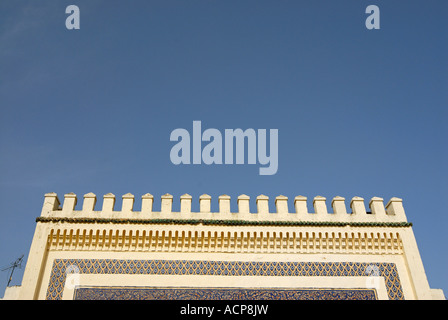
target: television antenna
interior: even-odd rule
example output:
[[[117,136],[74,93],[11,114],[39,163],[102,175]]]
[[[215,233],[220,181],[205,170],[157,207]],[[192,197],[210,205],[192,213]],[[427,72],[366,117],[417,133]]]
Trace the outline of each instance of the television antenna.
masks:
[[[17,259],[13,262],[8,267],[1,269],[1,271],[5,271],[11,269],[11,271],[7,285],[8,288],[12,279],[13,271],[14,273],[15,268],[21,268],[21,265],[24,255],[23,255]]]

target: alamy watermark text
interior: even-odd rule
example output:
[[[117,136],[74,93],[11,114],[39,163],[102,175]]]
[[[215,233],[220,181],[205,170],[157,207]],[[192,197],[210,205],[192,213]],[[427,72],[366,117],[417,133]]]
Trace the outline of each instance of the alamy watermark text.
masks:
[[[258,163],[264,166],[259,168],[259,175],[273,175],[277,173],[278,167],[278,129],[269,129],[269,156],[267,153],[267,129],[261,129],[255,130],[251,128],[245,130],[239,129],[225,129],[224,133],[224,137],[218,129],[210,128],[202,132],[202,125],[201,121],[193,121],[192,136],[188,130],[181,128],[176,129],[171,132],[170,141],[178,141],[171,149],[170,156],[171,162],[176,165],[183,164],[199,164],[203,163],[208,165],[215,164],[234,164],[235,157],[235,164],[245,164],[245,154],[247,154],[247,164],[254,164]],[[203,142],[208,142],[203,148]],[[224,144],[224,153],[223,150],[223,142]]]

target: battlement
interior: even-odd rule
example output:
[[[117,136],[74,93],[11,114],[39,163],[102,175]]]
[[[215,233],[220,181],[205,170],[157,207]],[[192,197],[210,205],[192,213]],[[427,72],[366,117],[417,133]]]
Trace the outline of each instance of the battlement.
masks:
[[[354,197],[348,202],[342,197],[334,197],[329,204],[331,206],[332,212],[327,209],[327,198],[320,196],[314,197],[312,201],[314,212],[308,212],[308,198],[303,196],[296,196],[292,202],[288,203],[289,198],[281,195],[275,198],[275,212],[270,212],[269,205],[269,197],[264,195],[256,196],[256,210],[251,212],[250,203],[250,197],[244,194],[237,197],[238,212],[231,212],[231,197],[227,195],[222,195],[218,197],[219,212],[211,212],[211,205],[212,197],[206,194],[199,196],[199,212],[191,212],[192,196],[188,194],[180,195],[180,209],[178,213],[172,210],[173,196],[169,194],[161,195],[160,211],[153,211],[154,197],[148,193],[141,196],[141,211],[134,211],[135,196],[129,193],[122,196],[122,204],[120,212],[115,207],[115,194],[109,193],[103,196],[102,208],[98,211],[97,196],[92,193],[85,194],[81,210],[74,210],[77,203],[77,196],[73,193],[65,194],[62,206],[56,193],[46,193],[41,217],[56,218],[127,219],[137,220],[166,219],[186,220],[193,219],[203,220],[262,221],[292,221],[361,223],[366,222],[382,223],[395,222],[407,222],[401,198],[391,198],[385,206],[382,198],[374,197],[369,200],[367,211],[365,200],[360,197]]]

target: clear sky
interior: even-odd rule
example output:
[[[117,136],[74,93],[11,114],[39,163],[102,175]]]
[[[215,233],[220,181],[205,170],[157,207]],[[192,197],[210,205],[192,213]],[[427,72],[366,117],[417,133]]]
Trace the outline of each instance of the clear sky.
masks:
[[[387,201],[392,197],[402,197],[408,219],[412,224],[431,288],[441,288],[448,294],[447,222],[448,160],[447,144],[448,94],[448,2],[444,0],[387,1],[371,0],[306,1],[222,0],[173,1],[26,0],[1,0],[0,8],[0,266],[6,266],[22,254],[27,256],[45,192],[56,192],[62,200],[65,193],[74,192],[80,197],[89,192],[97,193],[99,209],[104,194],[111,192],[117,196],[117,208],[121,207],[121,195],[130,192],[136,196],[136,210],[140,205],[140,196],[148,192],[155,196],[155,210],[160,209],[160,196],[168,192],[174,196],[173,210],[179,209],[179,196],[187,192],[193,196],[193,211],[198,209],[198,197],[204,193],[212,195],[212,210],[217,210],[217,197],[224,193],[232,196],[232,209],[236,212],[236,197],[243,193],[249,195],[254,209],[256,195],[265,194],[272,199],[281,194],[289,197],[290,211],[294,196],[326,196],[328,208],[334,196],[366,198],[382,197]],[[170,160],[170,132],[177,128],[185,128],[191,132],[193,120],[201,120],[203,129],[279,129],[278,173],[271,176],[259,176],[259,165],[173,165]],[[367,30],[365,8],[372,3],[380,7],[380,30]],[[73,3],[80,8],[80,30],[67,30],[65,8]],[[0,297],[6,285],[8,274],[0,273]],[[15,274],[12,284],[20,284],[23,270]]]

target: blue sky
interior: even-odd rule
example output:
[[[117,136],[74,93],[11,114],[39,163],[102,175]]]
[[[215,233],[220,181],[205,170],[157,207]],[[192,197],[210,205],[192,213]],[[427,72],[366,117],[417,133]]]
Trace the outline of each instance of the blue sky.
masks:
[[[168,192],[174,195],[174,209],[179,209],[179,196],[187,192],[193,196],[193,210],[198,209],[198,197],[204,193],[212,195],[212,209],[217,210],[217,197],[224,193],[232,196],[232,209],[236,211],[236,197],[243,193],[249,195],[254,209],[256,195],[265,194],[273,199],[282,193],[290,198],[289,207],[293,208],[292,199],[297,195],[327,197],[327,206],[334,196],[371,198],[378,195],[387,201],[392,197],[402,197],[408,219],[412,223],[430,285],[448,292],[447,224],[448,158],[447,146],[448,64],[448,3],[444,1],[361,1],[357,0],[321,1],[266,1],[262,0],[190,1],[49,1],[2,0],[0,8],[0,266],[6,266],[22,254],[27,256],[45,192],[56,192],[62,200],[64,193],[75,192],[80,198],[89,191],[98,194],[100,207],[102,195],[111,192],[118,196],[117,207],[121,205],[121,195],[130,192],[138,199],[148,191],[156,197],[155,209],[160,208],[160,196]],[[170,132],[178,127],[192,131],[192,120],[201,120],[203,129],[279,129],[279,170],[274,176],[258,176],[259,165],[173,165],[170,160]],[[365,8],[371,4],[378,5],[381,11],[381,30],[367,30]],[[79,5],[81,15],[81,30],[67,30],[65,8],[71,4]],[[0,273],[0,293],[5,289],[8,273]],[[16,273],[12,285],[21,283],[22,270]]]

